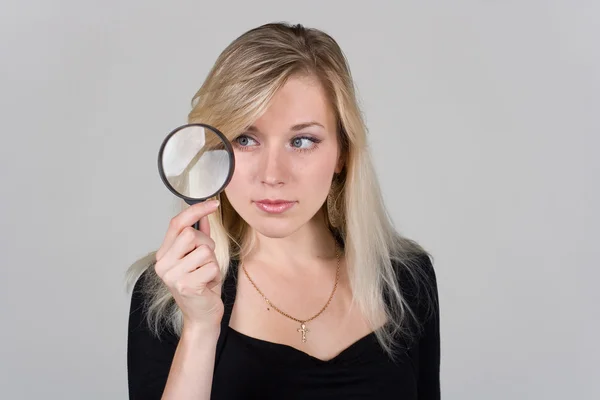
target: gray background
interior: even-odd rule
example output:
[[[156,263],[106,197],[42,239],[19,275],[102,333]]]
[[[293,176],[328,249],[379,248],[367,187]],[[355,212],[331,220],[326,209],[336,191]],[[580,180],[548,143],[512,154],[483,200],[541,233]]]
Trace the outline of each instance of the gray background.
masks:
[[[159,245],[177,204],[159,179],[155,160],[161,140],[174,127],[184,123],[191,99],[220,51],[240,33],[265,22],[285,20],[325,29],[339,41],[350,61],[370,131],[370,139],[387,201],[400,232],[418,241],[435,255],[442,311],[442,391],[444,399],[600,399],[598,280],[600,204],[599,176],[600,3],[592,1],[551,1],[355,2],[230,2],[113,0],[91,1],[58,0],[21,2],[5,0],[0,6],[0,100],[2,139],[0,146],[1,262],[0,397],[8,399],[126,399],[126,326],[129,298],[124,289],[123,274],[129,264]]]

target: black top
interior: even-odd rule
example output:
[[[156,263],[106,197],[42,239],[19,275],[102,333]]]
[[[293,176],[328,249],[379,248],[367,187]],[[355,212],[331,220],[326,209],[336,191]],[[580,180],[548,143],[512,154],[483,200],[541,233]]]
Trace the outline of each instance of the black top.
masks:
[[[436,277],[429,257],[423,256],[420,263],[422,274],[430,279],[426,290],[420,289],[413,279],[401,274],[401,288],[412,309],[417,312],[423,328],[412,343],[398,338],[403,351],[399,351],[393,362],[380,347],[374,333],[364,336],[331,360],[322,361],[290,346],[270,342],[245,335],[229,327],[229,321],[236,293],[237,261],[233,259],[230,271],[223,284],[222,295],[225,306],[225,312],[218,342],[211,398],[219,400],[256,399],[411,399],[427,400],[440,399],[440,351],[439,322]],[[179,338],[166,329],[159,340],[148,329],[143,312],[143,297],[141,287],[145,272],[136,283],[133,291],[129,320],[128,351],[127,355],[129,392],[130,399],[159,400],[164,389]],[[433,298],[427,298],[428,289]]]

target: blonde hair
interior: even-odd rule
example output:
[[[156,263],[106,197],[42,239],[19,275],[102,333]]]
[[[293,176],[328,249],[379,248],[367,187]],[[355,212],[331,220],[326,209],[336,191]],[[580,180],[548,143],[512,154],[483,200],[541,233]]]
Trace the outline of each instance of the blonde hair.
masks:
[[[290,77],[301,75],[317,78],[327,93],[338,122],[339,141],[345,161],[344,167],[338,178],[337,200],[333,203],[340,221],[333,226],[326,210],[327,204],[323,205],[325,220],[329,228],[344,248],[354,305],[358,305],[362,313],[373,328],[383,349],[392,356],[399,333],[410,337],[409,319],[416,317],[416,310],[411,309],[399,284],[399,276],[416,278],[423,273],[419,266],[423,256],[429,256],[421,246],[397,232],[385,207],[367,143],[367,130],[357,101],[353,81],[347,61],[337,42],[323,31],[284,23],[270,23],[248,31],[236,39],[221,53],[202,86],[192,99],[192,109],[188,117],[189,123],[200,122],[215,126],[231,140],[241,133],[263,113],[274,94]],[[246,223],[231,206],[224,192],[217,196],[221,202],[220,213],[212,213],[209,218],[212,237],[216,244],[215,253],[224,276],[226,276],[231,258],[243,258],[252,248],[254,243]],[[163,327],[168,326],[177,334],[181,333],[182,316],[169,291],[154,271],[155,251],[131,265],[128,271],[128,279],[130,287],[145,269],[149,269],[146,290],[148,294],[147,322],[157,335]],[[381,328],[377,324],[382,314],[386,316],[388,322]]]

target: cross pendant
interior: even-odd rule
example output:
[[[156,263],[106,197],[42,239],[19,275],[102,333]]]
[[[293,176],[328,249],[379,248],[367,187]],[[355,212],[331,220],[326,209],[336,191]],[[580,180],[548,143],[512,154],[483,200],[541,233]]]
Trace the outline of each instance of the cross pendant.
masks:
[[[301,323],[301,328],[298,328],[297,331],[302,333],[302,343],[304,343],[307,341],[306,337],[306,333],[310,331],[309,330],[304,323]]]

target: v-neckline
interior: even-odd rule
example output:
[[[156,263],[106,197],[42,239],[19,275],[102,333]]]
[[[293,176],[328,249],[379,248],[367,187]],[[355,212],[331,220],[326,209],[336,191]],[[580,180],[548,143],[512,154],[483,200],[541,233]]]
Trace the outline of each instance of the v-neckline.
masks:
[[[290,345],[281,343],[273,342],[247,335],[238,331],[230,326],[228,326],[228,330],[233,333],[244,339],[273,349],[277,349],[288,352],[288,353],[321,365],[332,364],[337,363],[353,352],[358,350],[372,340],[376,335],[375,330],[361,337],[345,348],[341,350],[338,354],[331,358],[326,360],[319,358]]]
[[[273,342],[247,335],[234,329],[229,325],[233,307],[237,293],[237,282],[239,259],[232,259],[229,270],[222,287],[222,296],[225,307],[225,312],[222,323],[222,328],[226,328],[230,333],[232,332],[242,338],[255,343],[272,348],[279,349],[287,352],[291,355],[310,361],[317,364],[324,365],[337,363],[375,338],[377,332],[373,331],[361,337],[345,348],[332,358],[325,360],[321,359],[294,347],[286,344]]]

